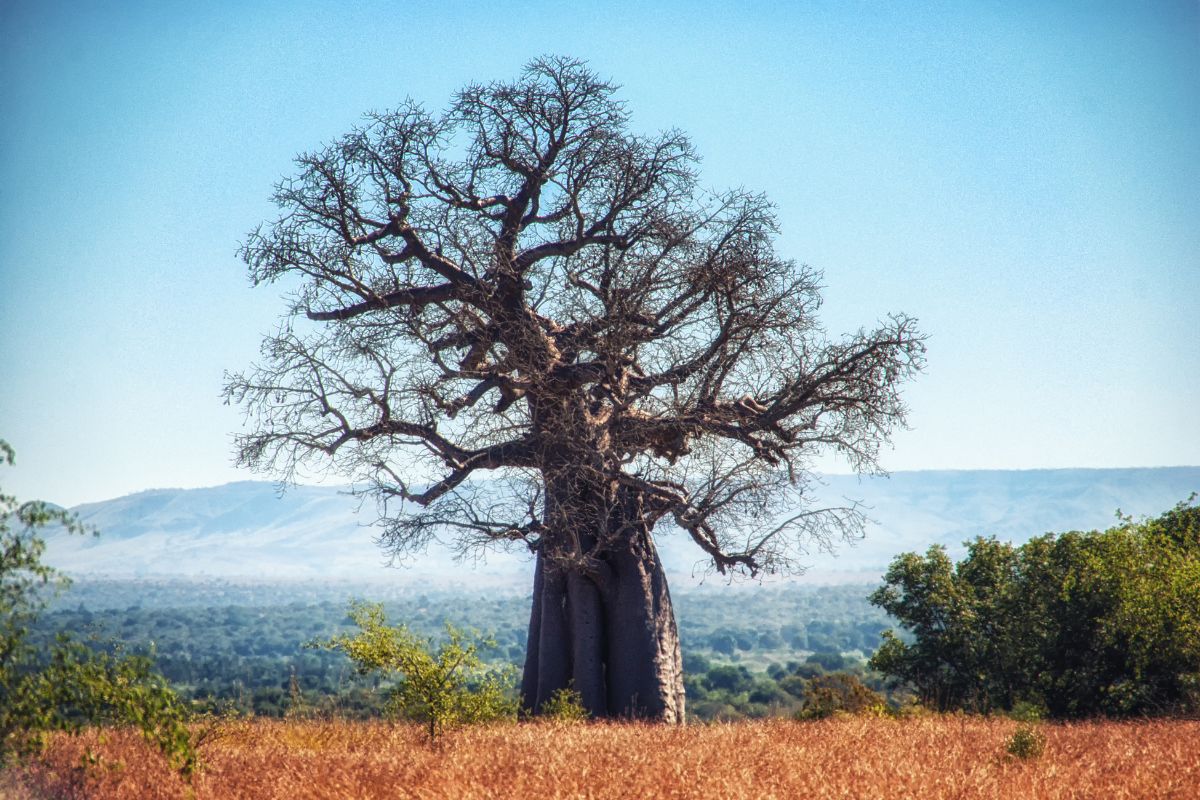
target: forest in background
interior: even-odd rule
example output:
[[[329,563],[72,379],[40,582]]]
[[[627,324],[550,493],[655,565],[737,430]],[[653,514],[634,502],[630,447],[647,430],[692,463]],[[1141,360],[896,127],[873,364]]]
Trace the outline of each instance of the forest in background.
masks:
[[[307,643],[351,629],[347,605],[352,598],[383,602],[389,618],[426,637],[438,638],[448,623],[490,635],[496,644],[481,648],[481,657],[496,666],[523,663],[530,599],[517,593],[424,592],[372,583],[355,590],[351,582],[294,582],[93,580],[76,582],[38,621],[36,635],[47,641],[63,630],[88,639],[98,647],[118,646],[146,653],[183,697],[215,709],[278,717],[300,708],[363,716],[379,713],[381,701],[372,679],[359,676],[343,653],[307,647]],[[735,719],[794,714],[804,693],[800,682],[786,679],[849,670],[862,674],[865,662],[894,621],[867,601],[872,585],[746,587],[721,586],[681,592],[676,598],[691,714],[702,719]],[[866,676],[868,683],[883,689],[881,676]]]
[[[888,704],[895,710],[914,703],[939,710],[1008,711],[1025,704],[1056,717],[1189,714],[1200,707],[1200,510],[1194,497],[1157,517],[1138,521],[1126,517],[1105,531],[1046,534],[1018,546],[983,537],[968,543],[967,556],[956,564],[941,546],[895,558],[881,585],[728,585],[681,591],[676,597],[689,714],[701,720],[729,720],[812,713],[824,694],[834,707]],[[60,632],[85,637],[97,650],[128,650],[147,657],[179,693],[196,708],[275,717],[304,712],[366,717],[381,714],[386,696],[378,676],[363,676],[340,651],[313,645],[352,632],[351,602],[378,602],[392,624],[402,624],[419,639],[437,643],[451,626],[479,635],[479,657],[491,667],[518,669],[525,659],[530,597],[500,590],[465,592],[340,582],[132,581],[81,581],[39,619],[34,636],[48,645]]]

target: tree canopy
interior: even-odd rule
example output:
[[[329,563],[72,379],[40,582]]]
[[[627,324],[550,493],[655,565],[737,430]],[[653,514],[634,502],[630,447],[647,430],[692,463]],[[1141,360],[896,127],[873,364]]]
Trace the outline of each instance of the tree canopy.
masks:
[[[386,542],[398,550],[422,547],[433,529],[451,528],[473,538],[537,540],[547,529],[538,484],[520,481],[529,472],[563,460],[638,491],[651,520],[666,516],[688,530],[719,567],[783,567],[772,528],[748,536],[771,497],[803,477],[809,454],[835,448],[861,469],[875,469],[879,444],[904,417],[897,387],[920,363],[923,346],[912,319],[898,315],[879,329],[828,342],[817,320],[819,272],[775,255],[776,218],[766,197],[741,190],[712,194],[699,190],[693,146],[678,130],[650,137],[628,133],[626,107],[612,97],[616,88],[568,58],[535,61],[518,82],[469,86],[438,116],[411,102],[394,111],[369,115],[367,125],[298,161],[300,174],[280,184],[275,198],[285,213],[252,235],[242,250],[255,281],[300,277],[284,328],[264,343],[262,364],[249,375],[232,375],[227,392],[254,416],[254,430],[240,439],[241,462],[288,477],[308,462],[369,482],[383,500],[406,500],[426,509],[391,516]],[[482,471],[503,471],[516,504],[501,504],[465,481]]]
[[[898,619],[912,639],[907,642],[889,632],[871,662],[875,668],[914,685],[923,701],[939,708],[1010,709],[1019,702],[1032,703],[1059,717],[1156,714],[1200,711],[1200,509],[1192,499],[1156,518],[1136,522],[1128,518],[1106,531],[1045,534],[1017,547],[981,537],[969,543],[966,558],[954,565],[942,547],[931,548],[925,556],[909,553],[895,559],[871,601]]]

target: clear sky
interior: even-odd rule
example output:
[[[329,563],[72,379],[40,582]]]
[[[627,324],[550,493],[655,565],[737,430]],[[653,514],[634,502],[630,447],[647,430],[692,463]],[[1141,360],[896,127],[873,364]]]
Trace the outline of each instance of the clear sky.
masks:
[[[715,187],[740,185],[765,191],[780,206],[782,253],[825,270],[825,320],[833,333],[871,324],[891,310],[912,313],[930,335],[927,372],[910,387],[911,424],[884,459],[888,469],[1154,466],[1200,463],[1200,4],[1189,1],[984,3],[724,2],[220,2],[4,0],[0,9],[0,435],[17,447],[18,466],[0,476],[3,489],[73,505],[147,488],[200,486],[253,477],[232,468],[230,438],[242,420],[219,399],[223,370],[246,367],[283,307],[273,288],[250,289],[235,250],[247,231],[274,212],[268,197],[295,155],[347,131],[367,112],[412,96],[437,109],[467,81],[514,77],[529,58],[550,53],[578,56],[622,85],[637,128],[688,130],[704,157],[704,180]]]

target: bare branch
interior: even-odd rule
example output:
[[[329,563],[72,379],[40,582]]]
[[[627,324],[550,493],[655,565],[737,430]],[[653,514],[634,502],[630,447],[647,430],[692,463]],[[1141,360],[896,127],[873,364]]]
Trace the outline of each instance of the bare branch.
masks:
[[[536,60],[517,81],[468,86],[440,116],[412,104],[369,116],[362,128],[297,161],[299,174],[277,188],[280,218],[252,233],[241,253],[257,283],[291,275],[298,283],[284,328],[264,343],[262,362],[246,375],[230,376],[225,396],[245,409],[251,431],[239,439],[239,461],[288,479],[310,469],[331,469],[362,483],[380,500],[388,547],[399,554],[444,531],[466,543],[519,541],[562,566],[601,582],[615,555],[666,523],[684,529],[719,570],[751,573],[792,568],[803,542],[855,530],[857,509],[815,509],[806,489],[814,456],[835,451],[862,472],[877,471],[879,447],[906,419],[899,388],[923,366],[924,341],[913,319],[899,315],[842,340],[827,339],[818,320],[820,273],[777,256],[774,208],[763,196],[739,190],[710,196],[697,190],[696,153],[677,130],[650,137],[633,134],[614,87],[571,59]],[[496,480],[515,471],[525,479],[504,484],[511,504],[495,499]]]

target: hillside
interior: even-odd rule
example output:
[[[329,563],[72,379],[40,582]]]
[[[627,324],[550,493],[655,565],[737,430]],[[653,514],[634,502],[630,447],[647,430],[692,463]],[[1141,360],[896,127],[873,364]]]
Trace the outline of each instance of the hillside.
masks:
[[[387,556],[374,544],[374,507],[335,487],[296,486],[281,494],[272,482],[241,482],[203,489],[156,489],[72,509],[103,533],[97,538],[50,534],[47,562],[77,576],[147,577],[342,578],[392,580],[443,587],[511,584],[524,587],[532,570],[528,555],[492,553],[482,565],[456,563],[449,548],[435,545],[400,572],[387,572]],[[1102,528],[1113,524],[1116,509],[1135,516],[1158,514],[1200,488],[1200,466],[1147,469],[898,472],[885,479],[827,475],[821,496],[827,503],[862,500],[872,520],[864,541],[839,547],[836,555],[814,551],[803,560],[811,566],[805,580],[812,582],[873,582],[895,554],[939,543],[954,549],[965,539],[981,533],[1019,542],[1047,531]],[[676,532],[659,539],[665,563],[677,582],[700,583],[704,577],[698,550]]]

